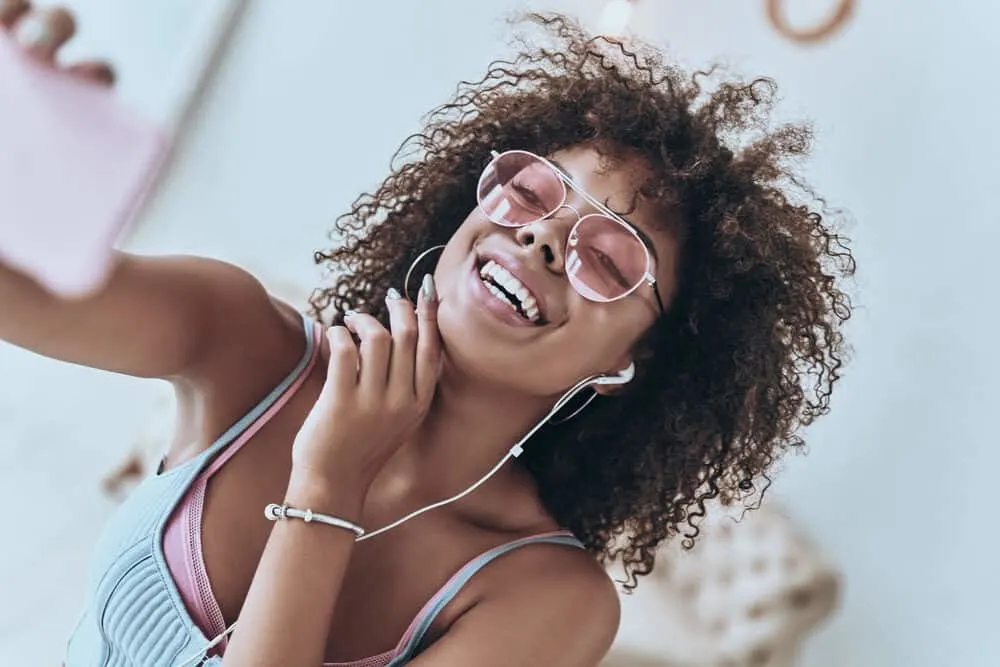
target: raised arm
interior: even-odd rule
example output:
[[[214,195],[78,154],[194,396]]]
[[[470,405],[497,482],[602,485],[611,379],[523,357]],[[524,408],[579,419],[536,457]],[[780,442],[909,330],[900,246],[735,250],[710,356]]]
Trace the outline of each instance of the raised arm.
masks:
[[[140,377],[174,378],[198,375],[232,343],[232,331],[237,328],[263,335],[280,316],[261,284],[242,269],[214,260],[190,257],[168,257],[156,258],[122,255],[107,284],[97,293],[83,299],[69,300],[53,295],[26,276],[0,265],[0,339],[39,354],[73,363]]]
[[[100,291],[85,298],[70,300],[51,294],[26,275],[0,263],[0,339],[39,354],[74,363],[136,376],[170,378],[201,375],[219,370],[226,356],[234,357],[241,347],[249,350],[275,344],[274,331],[288,331],[287,323],[257,280],[244,271],[218,261],[187,257],[151,258],[120,254],[113,273]],[[40,11],[24,0],[0,1],[0,30],[13,32],[33,58],[56,68],[58,51],[75,33],[74,17],[64,9]],[[96,61],[64,66],[65,74],[99,85],[109,85],[113,79],[109,65]]]

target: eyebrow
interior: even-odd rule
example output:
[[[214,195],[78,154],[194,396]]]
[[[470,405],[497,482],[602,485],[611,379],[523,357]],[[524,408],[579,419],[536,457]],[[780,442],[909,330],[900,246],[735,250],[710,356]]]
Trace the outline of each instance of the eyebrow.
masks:
[[[659,267],[659,259],[656,247],[651,238],[632,222],[612,209],[606,204],[600,202],[597,198],[590,194],[572,178],[568,169],[553,157],[547,157],[546,159],[560,170],[565,178],[573,183],[582,192],[586,193],[590,198],[599,203],[605,208],[627,224],[645,244],[652,255],[657,267]]]

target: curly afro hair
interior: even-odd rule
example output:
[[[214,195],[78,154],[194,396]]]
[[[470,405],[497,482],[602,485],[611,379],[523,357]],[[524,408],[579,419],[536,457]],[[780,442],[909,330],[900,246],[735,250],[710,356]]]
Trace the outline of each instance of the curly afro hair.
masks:
[[[314,317],[335,323],[345,310],[362,308],[386,321],[383,298],[388,287],[401,284],[412,261],[428,246],[447,243],[474,203],[477,180],[491,150],[527,149],[543,155],[578,145],[593,146],[610,159],[639,156],[652,173],[639,192],[675,210],[671,225],[682,246],[677,291],[668,311],[644,337],[639,372],[626,393],[596,403],[574,420],[542,431],[520,459],[536,478],[541,498],[554,519],[571,530],[602,563],[621,561],[629,591],[653,568],[656,548],[674,535],[692,546],[708,501],[734,502],[762,496],[770,481],[768,471],[784,451],[804,445],[799,430],[826,412],[847,352],[841,330],[853,307],[840,282],[854,273],[855,263],[843,235],[834,229],[824,203],[796,176],[795,165],[810,149],[812,134],[807,125],[770,125],[777,86],[769,79],[722,79],[715,69],[688,74],[664,62],[662,54],[645,43],[589,36],[576,22],[557,14],[532,14],[522,19],[530,31],[519,38],[520,53],[511,61],[494,61],[481,81],[460,83],[452,100],[428,114],[424,131],[405,140],[394,159],[392,173],[373,194],[363,194],[336,223],[333,235],[342,245],[314,257],[334,274],[332,286],[315,291],[310,301]]]

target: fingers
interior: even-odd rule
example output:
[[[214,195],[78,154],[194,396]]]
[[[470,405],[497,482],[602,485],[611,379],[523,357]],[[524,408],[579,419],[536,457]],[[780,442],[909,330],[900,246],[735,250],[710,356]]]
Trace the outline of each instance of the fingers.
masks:
[[[66,68],[66,71],[79,78],[102,85],[109,86],[113,86],[116,80],[116,74],[112,67],[107,63],[102,61],[86,61]]]
[[[42,10],[32,10],[19,16],[12,28],[16,38],[28,53],[45,62],[53,63],[59,48],[72,38],[76,31],[76,22],[71,12],[63,7]]]
[[[389,313],[390,329],[393,343],[391,352],[388,379],[390,390],[398,393],[397,398],[411,400],[415,392],[415,358],[418,335],[417,317],[410,302],[402,298],[399,292],[393,288],[389,292],[386,298],[386,303]]]
[[[7,29],[12,28],[15,23],[30,10],[30,3],[26,0],[0,0],[0,28]]]
[[[442,356],[440,335],[438,330],[437,315],[439,302],[436,287],[432,275],[426,274],[420,290],[417,308],[418,332],[414,384],[417,397],[422,400],[429,401],[433,394],[440,373]]]
[[[370,315],[362,313],[347,313],[344,319],[344,326],[358,337],[359,341],[358,349],[360,362],[358,384],[364,391],[377,393],[384,391],[388,378],[388,368],[392,347],[392,337],[377,319]]]
[[[59,50],[75,35],[77,28],[75,18],[69,10],[61,7],[46,9],[33,9],[29,0],[0,0],[0,28],[12,31],[15,37],[25,50],[43,62],[54,64]],[[101,85],[112,86],[115,82],[116,76],[114,70],[108,63],[101,61],[86,61],[66,68],[67,72],[83,80]]]
[[[343,395],[343,392],[353,389],[357,385],[358,375],[359,353],[351,334],[345,327],[337,326],[328,329],[327,336],[329,343],[329,355],[326,387],[330,387],[334,392]]]
[[[442,351],[437,322],[438,299],[432,276],[426,275],[421,288],[416,310],[394,289],[389,290],[386,299],[390,326],[388,330],[373,316],[354,312],[345,313],[344,326],[331,328],[331,350],[330,367],[338,366],[338,382],[344,387],[355,386],[370,397],[388,398],[398,406],[415,399],[421,403],[432,397],[440,372]],[[334,359],[334,345],[336,339],[344,349],[342,359]],[[359,341],[355,345],[352,333]]]

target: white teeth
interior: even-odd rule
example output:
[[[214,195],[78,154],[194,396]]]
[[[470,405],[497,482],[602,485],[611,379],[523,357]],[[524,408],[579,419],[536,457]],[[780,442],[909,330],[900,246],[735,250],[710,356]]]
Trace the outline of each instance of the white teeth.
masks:
[[[492,294],[510,306],[513,311],[517,312],[517,306],[511,301],[507,294],[506,294],[496,286],[491,283],[486,283],[487,288],[489,289]]]
[[[488,260],[479,271],[482,278],[488,277],[501,286],[519,301],[521,308],[528,319],[533,322],[537,321],[540,315],[536,300],[522,283],[506,269],[492,260]],[[484,283],[491,292],[509,304],[516,310],[517,304],[512,303],[508,295],[491,283],[484,280]]]

